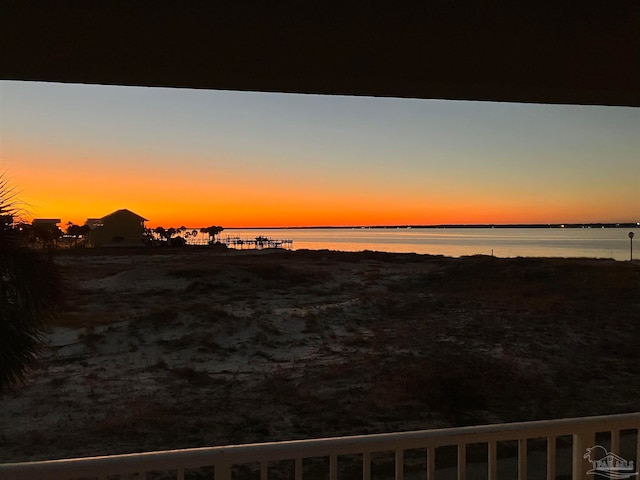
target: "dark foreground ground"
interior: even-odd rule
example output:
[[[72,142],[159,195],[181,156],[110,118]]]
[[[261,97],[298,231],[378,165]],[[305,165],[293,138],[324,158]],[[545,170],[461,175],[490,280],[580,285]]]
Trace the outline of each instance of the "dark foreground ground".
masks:
[[[419,255],[314,251],[212,252],[206,249],[179,249],[166,252],[72,252],[57,257],[73,288],[61,324],[51,327],[49,347],[26,383],[0,397],[0,462],[29,460],[370,433],[640,411],[640,264],[607,260],[468,257],[457,259]]]

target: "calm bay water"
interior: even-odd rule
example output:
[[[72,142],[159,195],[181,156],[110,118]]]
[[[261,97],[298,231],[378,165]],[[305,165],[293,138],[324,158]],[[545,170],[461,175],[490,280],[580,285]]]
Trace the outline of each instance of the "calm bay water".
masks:
[[[442,255],[455,257],[479,254],[507,257],[527,256],[532,257],[571,257],[612,258],[616,260],[628,260],[630,251],[629,230],[635,233],[634,258],[640,258],[640,228],[625,229],[619,228],[447,228],[386,228],[382,229],[364,228],[336,228],[332,229],[226,229],[219,237],[223,241],[228,237],[239,237],[243,239],[254,239],[259,236],[275,239],[293,239],[293,249],[322,249],[346,251],[360,251],[364,250]]]

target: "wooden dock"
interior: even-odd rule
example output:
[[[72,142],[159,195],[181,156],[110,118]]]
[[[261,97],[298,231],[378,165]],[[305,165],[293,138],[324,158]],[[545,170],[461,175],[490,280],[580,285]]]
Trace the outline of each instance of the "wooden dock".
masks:
[[[231,236],[227,235],[226,238],[220,240],[220,242],[231,248],[242,249],[255,249],[280,248],[291,249],[294,241],[290,239],[271,239],[273,238],[259,236],[252,239],[246,239],[236,236]]]

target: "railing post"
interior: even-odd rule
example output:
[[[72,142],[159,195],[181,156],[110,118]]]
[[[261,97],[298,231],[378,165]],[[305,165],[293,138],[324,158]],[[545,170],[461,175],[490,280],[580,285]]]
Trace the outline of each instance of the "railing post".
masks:
[[[488,443],[488,480],[496,480],[497,476],[497,442],[494,440],[490,440]]]
[[[231,480],[231,464],[219,463],[215,465],[215,477],[214,475],[215,480]]]
[[[465,480],[466,476],[466,444],[459,442],[457,450],[457,480]]]
[[[547,437],[547,449],[546,462],[547,480],[555,480],[556,476],[556,436]]]
[[[573,434],[572,463],[572,480],[584,480],[586,477],[586,472],[592,467],[588,460],[583,457],[587,448],[592,447],[595,443],[595,432],[582,432],[580,433]]]
[[[615,454],[620,455],[620,430],[616,429],[615,429],[610,432],[611,436],[610,449],[610,451]]]
[[[640,463],[640,427],[636,429],[637,436],[636,434],[636,455],[635,464],[637,468]]]
[[[435,480],[435,452],[436,450],[434,446],[428,446],[427,449],[427,477],[426,475],[427,480]]]
[[[527,438],[523,439],[518,439],[518,480],[527,480],[527,462],[528,458],[527,443]]]
[[[395,480],[404,480],[404,451],[401,449],[397,449],[395,452]]]
[[[302,480],[303,468],[303,463],[302,458],[299,457],[295,459],[295,480]]]
[[[337,456],[335,455],[330,455],[329,460],[329,479],[332,480],[337,480]]]
[[[371,480],[371,465],[370,452],[368,451],[364,451],[363,454],[362,458],[363,480]]]

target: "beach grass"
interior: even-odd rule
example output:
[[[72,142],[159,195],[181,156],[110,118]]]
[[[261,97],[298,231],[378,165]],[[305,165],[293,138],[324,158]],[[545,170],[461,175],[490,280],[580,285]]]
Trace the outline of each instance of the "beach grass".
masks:
[[[14,461],[409,430],[638,411],[640,394],[640,299],[640,264],[590,259],[505,259],[483,256],[457,258],[375,252],[279,251],[255,253],[176,249],[174,253],[151,254],[147,251],[109,251],[61,254],[56,258],[74,288],[59,323],[50,327],[48,350],[24,383],[0,397],[0,461]]]

